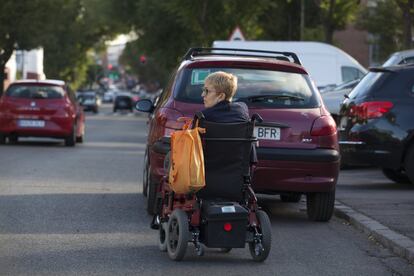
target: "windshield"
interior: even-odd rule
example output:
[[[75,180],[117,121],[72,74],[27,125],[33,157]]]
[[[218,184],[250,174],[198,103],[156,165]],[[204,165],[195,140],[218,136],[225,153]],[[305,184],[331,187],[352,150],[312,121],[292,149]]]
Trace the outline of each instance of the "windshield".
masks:
[[[184,70],[181,80],[174,95],[176,100],[194,103],[202,103],[201,93],[205,78],[211,73],[217,71],[223,71],[234,74],[238,77],[238,87],[235,95],[232,101],[242,101],[251,106],[271,108],[301,108],[318,107],[319,103],[308,76],[296,73],[276,71],[252,69],[224,68],[192,68]]]
[[[20,98],[33,99],[59,99],[63,98],[64,94],[64,90],[58,86],[51,86],[31,85],[11,85],[6,92],[6,95],[10,97]]]

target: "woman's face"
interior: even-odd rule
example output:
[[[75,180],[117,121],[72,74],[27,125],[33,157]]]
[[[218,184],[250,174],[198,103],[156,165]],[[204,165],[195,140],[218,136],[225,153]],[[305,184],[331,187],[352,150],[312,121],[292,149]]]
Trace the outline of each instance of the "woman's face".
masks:
[[[208,108],[213,106],[224,99],[224,93],[218,92],[217,92],[212,84],[207,81],[204,85],[202,94],[200,95],[202,96],[205,108]]]

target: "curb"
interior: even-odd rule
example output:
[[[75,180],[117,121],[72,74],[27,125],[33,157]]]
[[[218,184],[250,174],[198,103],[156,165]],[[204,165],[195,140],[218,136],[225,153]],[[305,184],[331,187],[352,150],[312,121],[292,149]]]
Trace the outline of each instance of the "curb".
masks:
[[[347,221],[357,229],[368,235],[373,237],[381,244],[385,247],[389,249],[394,253],[399,256],[408,260],[410,263],[414,263],[414,241],[407,237],[392,230],[391,229],[375,220],[356,211],[350,207],[337,200],[336,199],[334,214],[338,217]]]

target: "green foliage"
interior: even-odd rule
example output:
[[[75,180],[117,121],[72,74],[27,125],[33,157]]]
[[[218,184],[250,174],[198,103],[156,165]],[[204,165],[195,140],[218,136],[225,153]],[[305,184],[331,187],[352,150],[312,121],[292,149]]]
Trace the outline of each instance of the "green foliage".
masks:
[[[333,34],[335,30],[341,30],[345,28],[348,23],[354,20],[357,11],[359,7],[359,0],[316,0],[319,4],[321,15],[321,22],[324,27],[325,37],[325,42],[332,44],[333,42]]]
[[[376,7],[367,7],[361,10],[358,16],[357,26],[366,30],[372,34],[370,44],[378,45],[379,51],[374,51],[373,60],[379,63],[383,61],[392,53],[402,48],[402,31],[401,20],[402,14],[394,0],[377,1],[378,2]]]
[[[2,0],[0,6],[0,89],[0,95],[3,89],[4,71],[6,62],[7,62],[15,49],[24,49],[29,50],[40,46],[44,37],[44,29],[51,23],[48,19],[48,10],[57,4],[52,0],[23,0],[19,1],[11,0]]]
[[[116,0],[61,0],[59,7],[50,13],[53,18],[54,24],[50,27],[48,39],[44,41],[43,45],[45,50],[45,73],[48,78],[55,78],[62,79],[69,82],[74,90],[86,81],[88,67],[90,62],[87,56],[87,52],[94,47],[102,47],[104,41],[113,37],[118,33],[129,30],[128,26],[118,18]]]

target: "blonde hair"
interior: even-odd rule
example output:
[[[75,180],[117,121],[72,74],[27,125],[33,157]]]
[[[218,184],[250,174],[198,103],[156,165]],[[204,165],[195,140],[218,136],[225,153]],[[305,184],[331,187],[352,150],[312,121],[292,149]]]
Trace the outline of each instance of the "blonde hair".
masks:
[[[212,73],[206,77],[205,82],[207,82],[212,85],[217,92],[220,92],[225,94],[225,100],[229,100],[230,101],[235,94],[237,89],[237,76],[236,76],[232,74],[221,71],[216,72]]]

